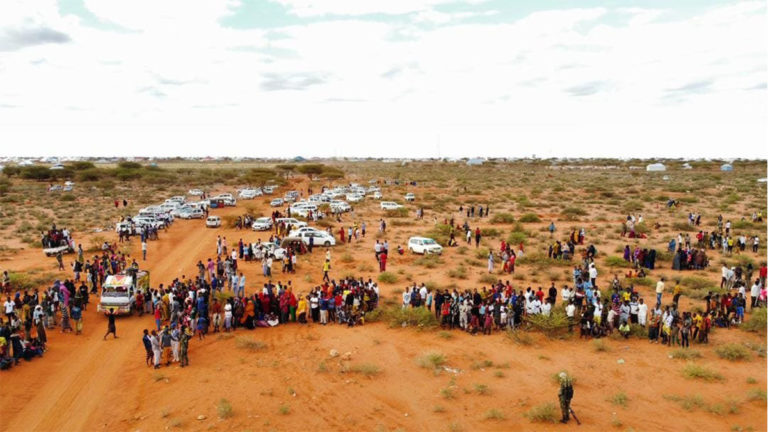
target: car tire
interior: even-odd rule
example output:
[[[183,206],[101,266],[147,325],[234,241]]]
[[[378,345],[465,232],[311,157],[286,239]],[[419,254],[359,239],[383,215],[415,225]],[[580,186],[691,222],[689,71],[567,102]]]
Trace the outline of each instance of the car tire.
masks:
[[[325,247],[329,247],[330,246],[330,242],[328,241],[327,240],[324,244]]]

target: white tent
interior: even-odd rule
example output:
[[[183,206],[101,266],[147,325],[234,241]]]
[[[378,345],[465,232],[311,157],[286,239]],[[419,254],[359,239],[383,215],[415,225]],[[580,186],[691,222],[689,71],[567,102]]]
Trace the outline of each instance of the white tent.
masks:
[[[655,172],[666,171],[666,168],[664,164],[660,163],[653,163],[655,164],[650,164],[646,166],[646,171],[651,172]]]
[[[467,160],[466,164],[470,166],[481,165],[484,163],[484,159],[478,158],[474,158]]]
[[[688,163],[687,162],[682,165],[682,169],[687,169],[685,170],[692,169],[692,166]]]
[[[720,169],[722,170],[720,171],[733,171],[733,166],[730,164],[726,163],[726,164],[721,165]]]

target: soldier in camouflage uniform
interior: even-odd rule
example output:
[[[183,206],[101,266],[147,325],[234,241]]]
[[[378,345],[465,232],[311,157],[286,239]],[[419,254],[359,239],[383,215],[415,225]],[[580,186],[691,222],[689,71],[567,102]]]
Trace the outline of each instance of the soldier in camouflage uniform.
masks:
[[[558,394],[562,415],[561,423],[567,423],[569,420],[570,403],[573,395],[572,379],[564,372],[559,373],[560,386]]]
[[[180,340],[180,367],[189,366],[188,351],[188,346],[190,338],[192,334],[188,328],[182,326],[182,330],[179,338]]]

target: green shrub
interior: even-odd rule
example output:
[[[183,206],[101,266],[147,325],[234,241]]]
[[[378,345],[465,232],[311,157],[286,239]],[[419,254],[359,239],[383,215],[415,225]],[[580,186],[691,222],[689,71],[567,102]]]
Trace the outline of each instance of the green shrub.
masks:
[[[386,271],[381,273],[380,273],[378,277],[378,281],[383,283],[392,284],[398,281],[398,278],[396,274]]]
[[[612,404],[617,405],[624,407],[626,407],[629,400],[628,396],[624,392],[620,392],[613,395],[608,399]]]
[[[350,371],[355,373],[359,373],[369,377],[375,376],[381,373],[381,368],[375,364],[369,363],[365,363],[361,364],[350,366]]]
[[[627,261],[622,258],[624,257],[612,256],[607,256],[605,259],[605,264],[610,267],[629,267],[630,263]]]
[[[439,255],[431,254],[425,254],[419,258],[414,261],[415,264],[421,266],[431,269],[435,268],[444,263],[443,259]]]
[[[218,414],[220,418],[225,419],[230,418],[233,414],[233,410],[230,402],[227,399],[223,398],[218,402],[217,408]]]
[[[467,279],[467,272],[466,267],[462,264],[457,267],[457,268],[449,270],[448,274],[450,278],[459,279]]]
[[[485,273],[487,274],[483,274],[479,279],[479,282],[486,284],[492,285],[496,283],[498,281],[497,277],[492,274]]]
[[[249,337],[244,336],[236,337],[236,347],[250,351],[261,351],[267,349],[267,345],[263,342],[255,340]]]
[[[518,330],[508,329],[505,334],[510,340],[519,345],[530,346],[534,344],[534,340],[532,336],[531,336],[526,332]]]
[[[742,345],[735,343],[729,343],[716,347],[715,350],[716,354],[721,358],[726,359],[732,361],[739,361],[748,359],[750,356],[750,352],[747,348]]]
[[[540,217],[537,214],[533,213],[526,213],[520,217],[520,222],[525,223],[536,223],[541,221]]]
[[[592,341],[593,349],[596,352],[606,352],[610,351],[610,347],[609,346],[605,344],[604,340],[600,339],[596,339]]]
[[[445,356],[443,353],[436,351],[432,351],[426,353],[418,358],[418,363],[420,367],[433,370],[440,369],[447,361]]]
[[[367,314],[365,318],[367,322],[387,322],[391,327],[402,326],[411,326],[419,328],[432,328],[438,325],[437,319],[432,312],[423,307],[415,308],[407,308],[403,309],[400,305],[395,304],[384,306],[378,308]]]
[[[400,208],[385,210],[385,213],[386,217],[393,218],[400,218],[407,217],[409,213],[408,209],[405,207],[400,207]]]
[[[527,418],[532,422],[537,423],[555,423],[556,419],[557,419],[558,411],[553,403],[546,403],[534,407],[527,411],[524,415]]]
[[[565,312],[559,308],[553,310],[549,316],[546,316],[542,314],[534,315],[530,315],[525,318],[525,323],[527,327],[540,332],[551,338],[561,337],[567,333],[569,328],[569,322]]]
[[[700,358],[702,357],[701,353],[696,350],[679,348],[671,351],[670,355],[672,358],[690,360]]]
[[[766,333],[766,325],[768,314],[767,315],[768,310],[764,307],[760,307],[752,310],[749,317],[745,322],[741,324],[740,328],[747,331],[751,332]]]
[[[493,217],[492,215],[491,222],[491,223],[498,224],[505,224],[514,223],[515,219],[513,215],[509,213],[501,212],[503,213],[495,213]]]
[[[766,402],[766,401],[768,397],[765,390],[759,389],[751,389],[747,394],[747,400],[750,401],[757,401]]]
[[[575,207],[566,207],[561,213],[565,220],[577,220],[579,216],[583,216],[587,214],[587,212],[581,208]]]
[[[72,194],[62,194],[60,198],[61,201],[68,202],[75,201],[76,199],[76,197]]]
[[[725,378],[718,372],[704,366],[699,365],[692,363],[688,363],[684,368],[682,372],[684,377],[690,379],[699,379],[710,382],[715,381],[721,381]]]
[[[505,416],[502,411],[501,411],[497,409],[489,409],[483,416],[484,421],[485,420],[501,420],[505,419]]]

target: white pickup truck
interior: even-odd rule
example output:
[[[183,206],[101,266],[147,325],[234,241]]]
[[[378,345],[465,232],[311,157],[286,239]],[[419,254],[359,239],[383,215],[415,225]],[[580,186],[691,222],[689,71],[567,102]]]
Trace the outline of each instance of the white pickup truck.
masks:
[[[101,298],[97,308],[99,312],[107,313],[110,309],[114,309],[114,314],[132,314],[135,304],[135,297],[137,288],[145,289],[149,288],[149,271],[136,271],[127,273],[134,273],[132,274],[120,274],[107,276],[102,288]]]

